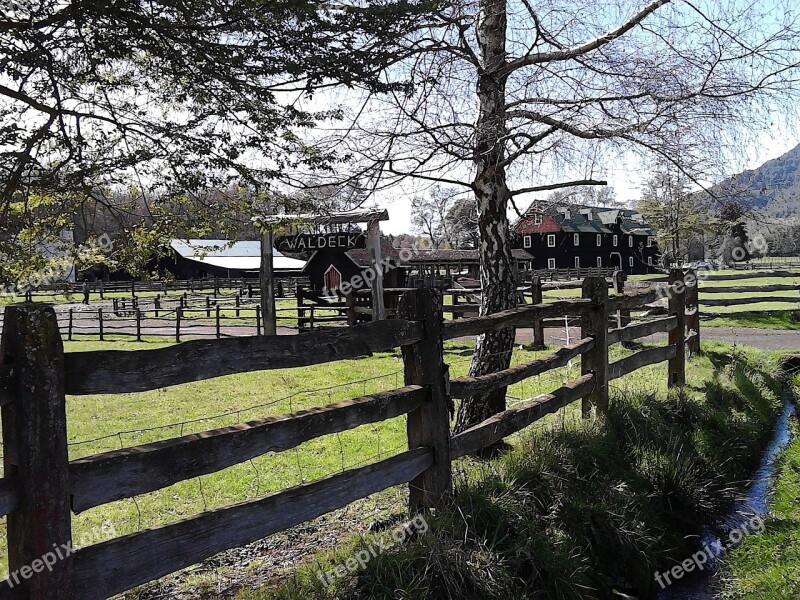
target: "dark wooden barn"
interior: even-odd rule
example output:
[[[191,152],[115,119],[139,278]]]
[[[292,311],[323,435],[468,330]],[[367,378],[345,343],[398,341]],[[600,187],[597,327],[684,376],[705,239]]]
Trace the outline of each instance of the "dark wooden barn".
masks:
[[[514,225],[515,245],[531,255],[534,269],[577,269],[600,268],[620,270],[628,274],[644,274],[658,272],[661,257],[652,227],[644,221],[642,215],[635,210],[575,205],[545,205],[534,203]]]

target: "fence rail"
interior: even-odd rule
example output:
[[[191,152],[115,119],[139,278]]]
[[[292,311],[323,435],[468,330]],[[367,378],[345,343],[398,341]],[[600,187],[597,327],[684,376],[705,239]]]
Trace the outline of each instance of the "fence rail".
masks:
[[[0,389],[5,390],[2,411],[5,478],[0,479],[0,513],[7,515],[10,573],[26,567],[56,545],[70,543],[72,515],[110,502],[161,489],[174,483],[218,471],[267,453],[288,451],[307,441],[407,414],[408,449],[378,462],[232,506],[204,512],[178,522],[89,546],[26,580],[0,582],[0,599],[57,600],[106,598],[198,562],[224,550],[250,543],[394,486],[408,483],[410,512],[440,505],[451,486],[452,460],[491,445],[571,403],[582,400],[585,414],[608,407],[609,381],[647,365],[668,360],[668,385],[684,385],[686,287],[673,276],[668,292],[671,316],[608,330],[609,317],[615,311],[640,307],[650,298],[650,292],[609,300],[606,279],[588,278],[583,282],[581,299],[523,306],[492,315],[444,321],[440,295],[432,290],[405,291],[397,305],[397,319],[298,336],[270,336],[190,341],[167,348],[126,352],[107,350],[64,354],[58,335],[58,323],[52,307],[30,304],[6,307],[2,346]],[[400,346],[406,375],[401,388],[304,411],[68,460],[65,394],[116,394],[144,391],[238,373],[312,365],[360,357]],[[508,328],[530,327],[535,321],[567,314],[581,317],[580,339],[538,360],[484,376],[451,378],[444,361],[443,340]],[[454,436],[450,432],[449,400],[502,388],[563,366],[578,357],[581,361],[581,376],[551,392],[526,401]],[[646,349],[609,365],[609,345],[660,332],[669,332],[669,346]]]

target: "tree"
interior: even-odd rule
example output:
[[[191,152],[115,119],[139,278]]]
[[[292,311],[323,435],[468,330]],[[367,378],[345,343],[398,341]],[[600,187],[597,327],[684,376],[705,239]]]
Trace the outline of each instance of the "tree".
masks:
[[[374,98],[370,107],[359,103],[358,126],[349,130],[369,141],[349,146],[364,159],[358,175],[372,173],[386,185],[408,177],[461,186],[475,195],[480,236],[481,315],[508,309],[516,304],[516,284],[507,211],[514,196],[600,182],[591,169],[613,150],[655,154],[680,167],[690,178],[699,179],[724,136],[768,118],[768,110],[793,101],[798,62],[795,38],[797,31],[796,7],[786,0],[772,3],[695,3],[666,0],[618,0],[591,6],[576,0],[462,0],[440,10],[437,26],[405,40],[414,54],[393,72],[417,83],[410,93]],[[479,336],[469,375],[478,376],[509,367],[514,333],[509,329]],[[466,400],[461,404],[455,430],[462,430],[505,408],[505,395],[503,391]],[[575,181],[558,182],[557,173],[574,173]]]
[[[574,188],[552,192],[547,196],[546,203],[553,205],[565,204],[604,207],[611,206],[615,204],[617,200],[614,188],[609,186],[598,187],[588,186],[576,186]]]
[[[476,213],[473,200],[464,194],[463,190],[436,185],[432,187],[427,196],[416,196],[411,199],[411,223],[417,232],[430,239],[433,248],[437,249],[445,245],[451,248],[474,248],[477,230]]]
[[[322,0],[206,0],[190,3],[170,0],[95,2],[44,0],[37,2],[10,2],[0,19],[0,239],[13,240],[18,234],[7,229],[13,215],[43,212],[32,207],[45,197],[55,213],[74,214],[87,200],[117,213],[126,211],[107,197],[134,188],[141,224],[163,215],[170,231],[183,216],[182,228],[190,229],[195,221],[222,220],[229,206],[237,216],[245,206],[234,199],[222,201],[218,195],[232,185],[245,187],[254,195],[262,194],[296,168],[330,169],[337,158],[334,151],[303,142],[299,133],[322,120],[337,117],[339,111],[303,109],[303,101],[316,91],[338,84],[380,91],[405,91],[406,82],[381,78],[384,69],[404,55],[393,41],[426,22],[428,0],[390,0],[336,3]],[[54,235],[55,219],[35,222],[41,236]]]
[[[697,193],[690,193],[688,180],[675,168],[670,165],[660,164],[656,169],[652,176],[647,180],[641,197],[637,204],[638,210],[656,230],[656,238],[667,259],[675,261],[688,261],[692,241],[698,236],[702,236],[712,223],[710,219],[712,206],[705,195]]]

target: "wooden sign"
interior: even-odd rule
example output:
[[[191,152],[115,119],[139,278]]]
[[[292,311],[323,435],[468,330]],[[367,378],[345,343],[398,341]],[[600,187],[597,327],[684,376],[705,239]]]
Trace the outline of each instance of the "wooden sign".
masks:
[[[360,232],[345,233],[303,234],[275,237],[275,248],[282,252],[303,252],[321,250],[329,250],[345,252],[353,249],[366,247],[366,239],[364,233]]]

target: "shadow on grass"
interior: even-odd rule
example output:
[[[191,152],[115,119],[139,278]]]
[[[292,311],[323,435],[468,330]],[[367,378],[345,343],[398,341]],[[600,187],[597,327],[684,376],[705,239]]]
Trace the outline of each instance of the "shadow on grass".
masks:
[[[311,570],[302,570],[289,584],[263,598],[494,598],[503,599],[543,597],[555,599],[649,597],[657,590],[653,572],[667,570],[692,554],[699,529],[728,512],[741,485],[756,466],[781,404],[769,365],[750,364],[740,356],[710,353],[718,374],[703,385],[703,393],[625,394],[615,398],[607,415],[594,421],[523,435],[517,448],[491,460],[472,460],[456,482],[450,505],[429,516],[429,532],[374,558],[355,575],[338,579],[329,587],[319,583]],[[369,545],[365,539],[323,560],[335,566]]]

